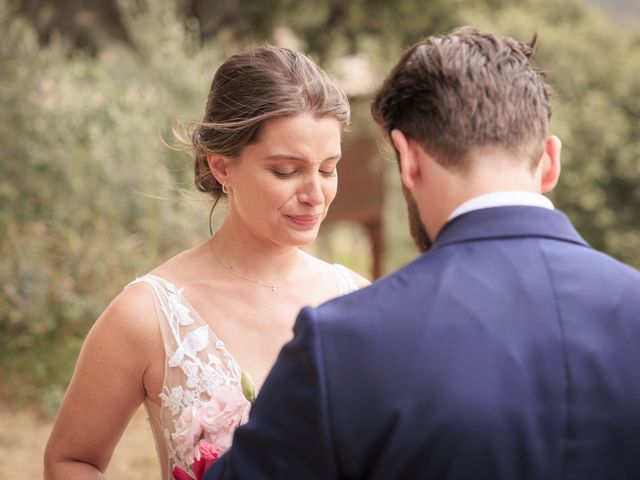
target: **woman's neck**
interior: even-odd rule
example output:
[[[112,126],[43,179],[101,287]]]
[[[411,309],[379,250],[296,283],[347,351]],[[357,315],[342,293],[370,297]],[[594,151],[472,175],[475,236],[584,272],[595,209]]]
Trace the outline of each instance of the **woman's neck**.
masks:
[[[296,247],[282,246],[257,237],[244,228],[240,228],[232,222],[226,220],[213,238],[209,242],[214,256],[224,269],[236,276],[255,283],[272,286],[282,285],[288,283],[299,273],[302,267],[303,253]]]

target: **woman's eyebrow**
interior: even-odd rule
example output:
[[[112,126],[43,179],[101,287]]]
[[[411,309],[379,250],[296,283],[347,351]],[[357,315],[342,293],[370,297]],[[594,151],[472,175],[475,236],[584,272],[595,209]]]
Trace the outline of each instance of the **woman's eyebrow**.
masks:
[[[297,161],[310,163],[307,158],[301,157],[295,155],[287,154],[275,154],[264,157],[265,160],[280,160]],[[341,156],[341,152],[336,154],[328,157],[322,161],[333,160],[340,160]]]

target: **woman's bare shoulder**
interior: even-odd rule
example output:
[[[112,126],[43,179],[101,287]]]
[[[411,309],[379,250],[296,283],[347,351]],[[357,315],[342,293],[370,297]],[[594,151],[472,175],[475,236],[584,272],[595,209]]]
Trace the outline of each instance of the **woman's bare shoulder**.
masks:
[[[186,250],[182,251],[163,262],[148,273],[159,277],[178,286],[183,286],[190,283],[194,279],[201,278],[207,261],[213,261],[209,252],[206,241],[201,244]]]
[[[330,272],[332,276],[335,269],[336,264],[332,264],[310,254],[305,252],[306,257],[307,255],[307,260],[312,266],[312,268],[315,268]],[[363,276],[359,274],[351,269],[341,264],[338,265],[342,268],[351,276],[358,288],[362,288],[366,286],[370,285],[371,282]]]
[[[154,336],[149,334],[157,330],[156,308],[152,293],[148,286],[142,282],[129,285],[119,294],[113,300],[98,319],[92,328],[92,332],[98,333],[104,337],[119,337],[121,340],[139,345],[148,343]]]

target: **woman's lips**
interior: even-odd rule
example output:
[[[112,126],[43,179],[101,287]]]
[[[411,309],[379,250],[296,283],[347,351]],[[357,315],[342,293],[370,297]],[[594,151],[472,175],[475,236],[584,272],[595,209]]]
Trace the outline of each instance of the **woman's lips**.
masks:
[[[315,214],[313,215],[285,215],[289,220],[296,225],[304,227],[312,227],[316,225],[322,218],[322,214]]]

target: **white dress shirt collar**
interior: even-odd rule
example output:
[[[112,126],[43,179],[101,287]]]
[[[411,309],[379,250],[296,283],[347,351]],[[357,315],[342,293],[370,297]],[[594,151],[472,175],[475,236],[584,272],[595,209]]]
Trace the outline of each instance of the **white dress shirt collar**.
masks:
[[[455,209],[451,214],[448,219],[449,220],[468,212],[480,209],[503,206],[534,206],[554,210],[554,205],[550,200],[541,194],[527,191],[517,191],[502,191],[489,193],[472,198],[464,202]]]

